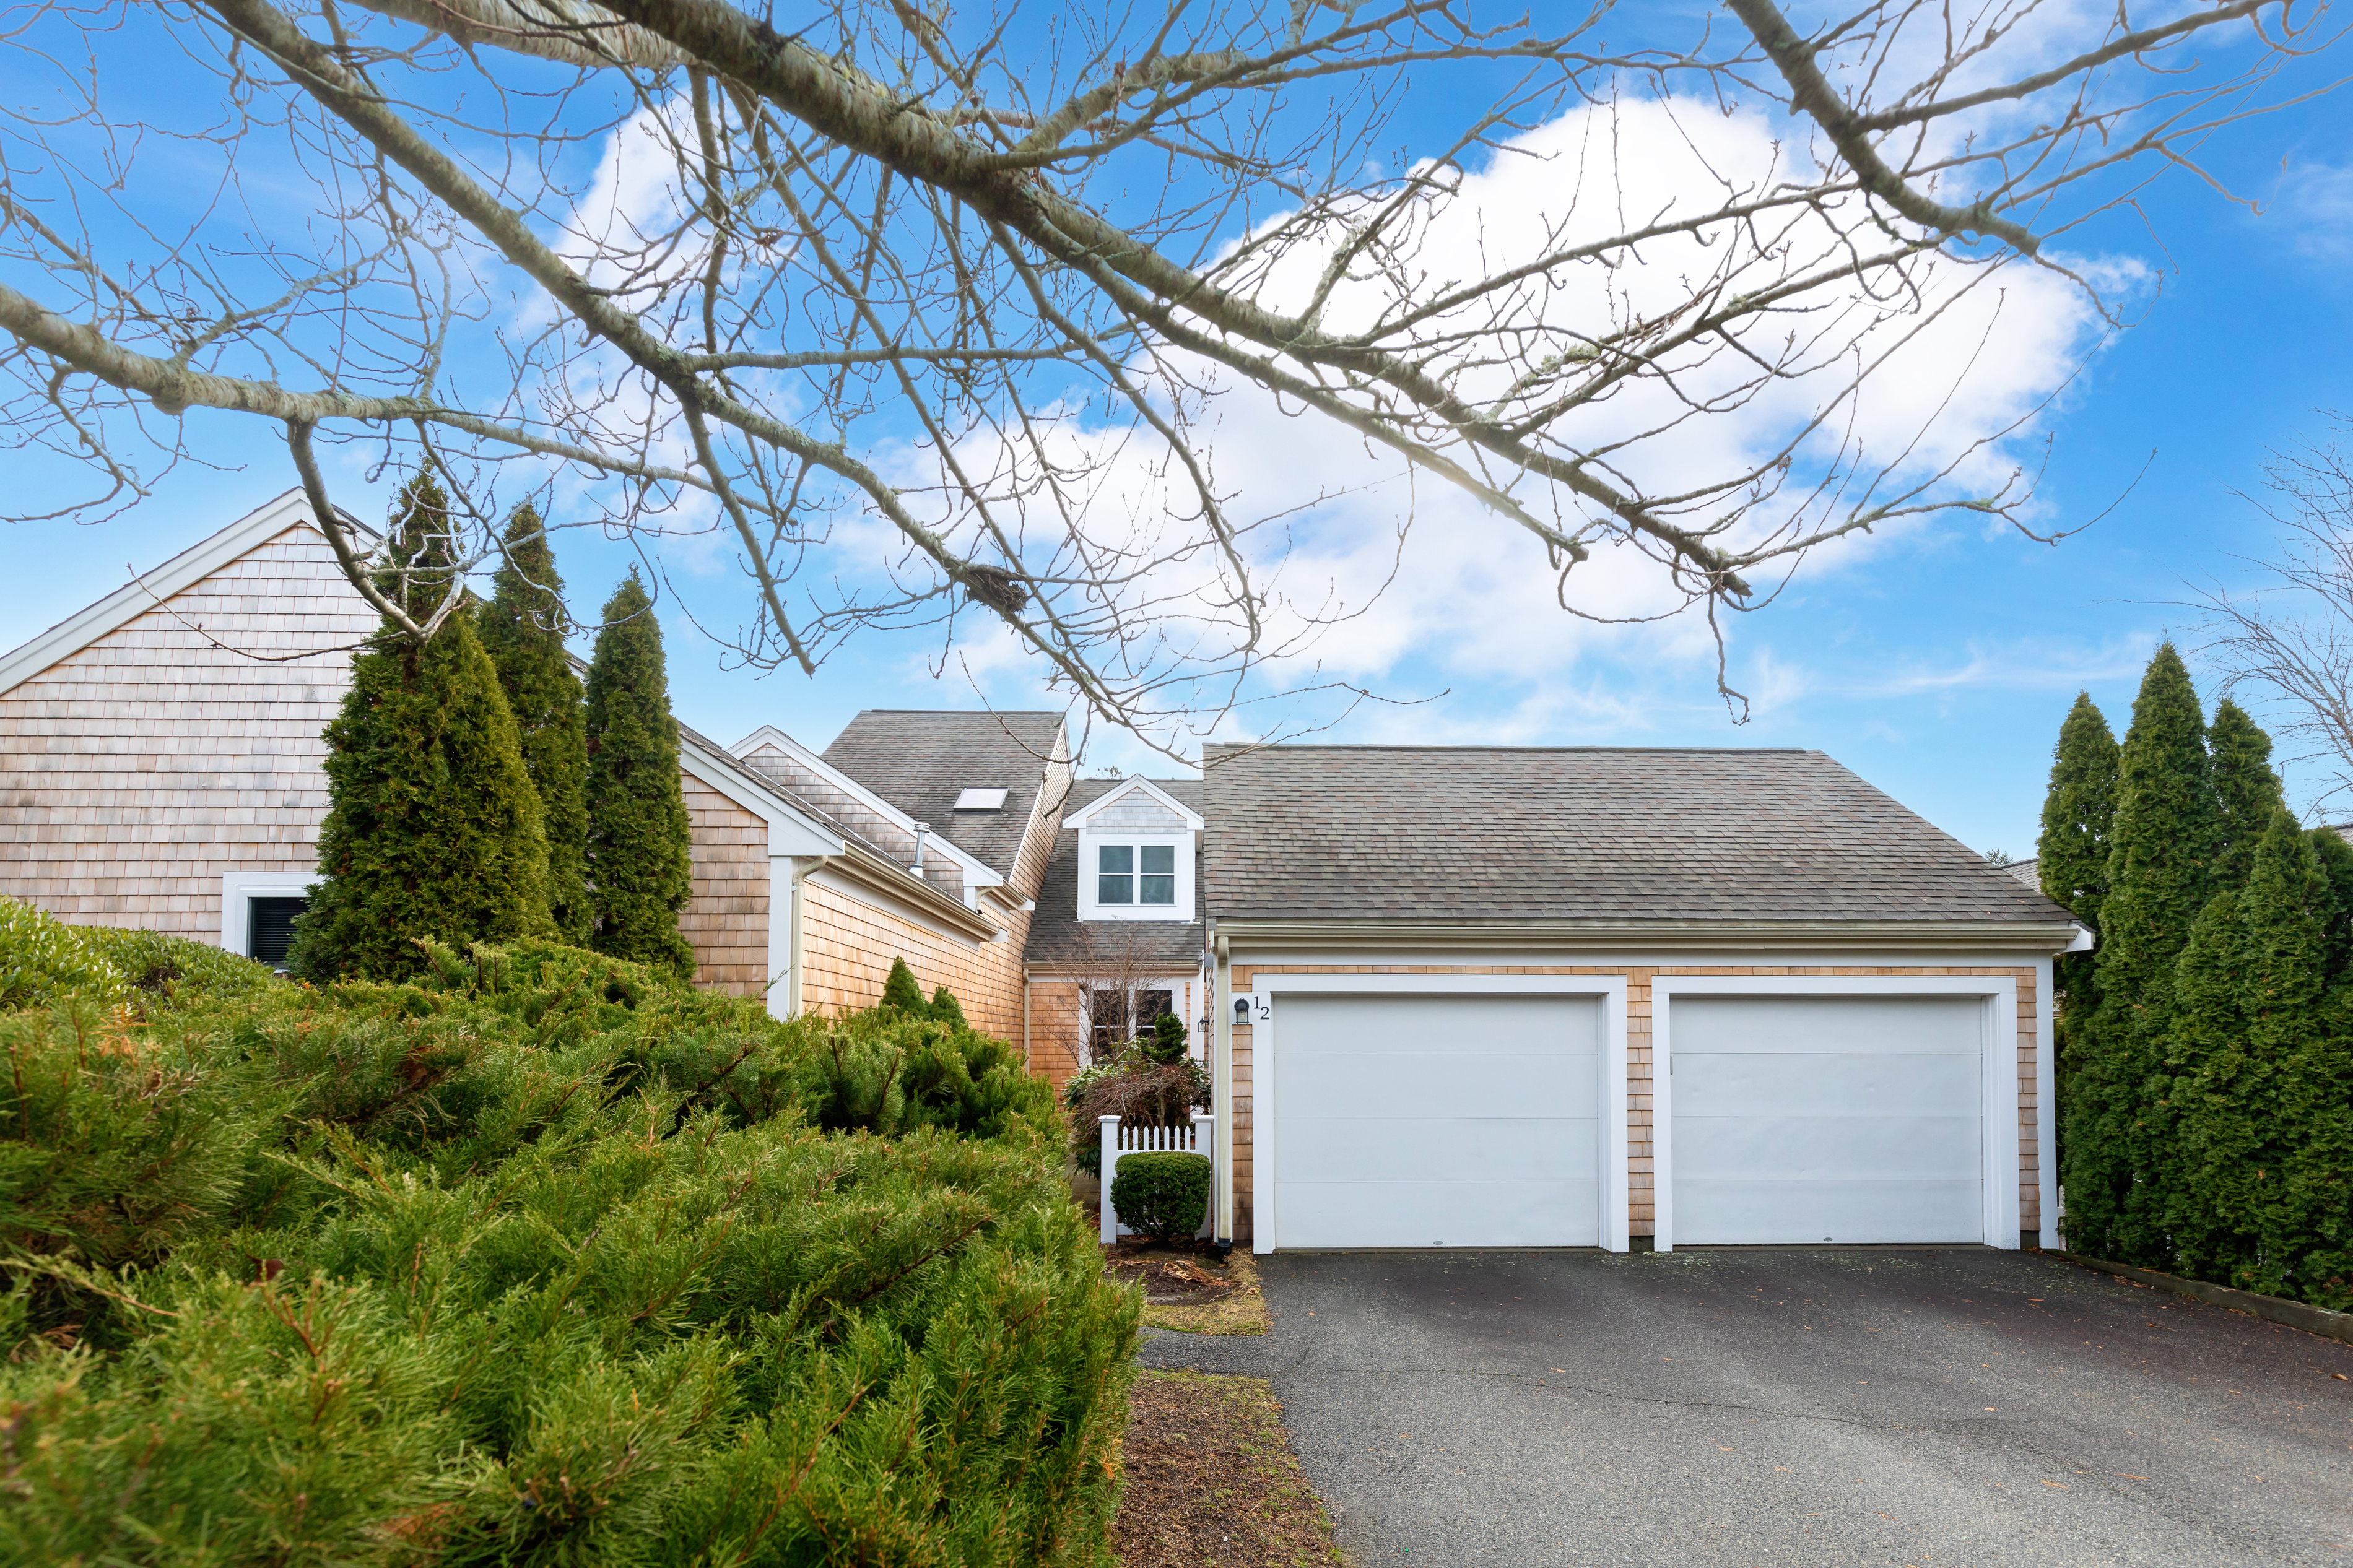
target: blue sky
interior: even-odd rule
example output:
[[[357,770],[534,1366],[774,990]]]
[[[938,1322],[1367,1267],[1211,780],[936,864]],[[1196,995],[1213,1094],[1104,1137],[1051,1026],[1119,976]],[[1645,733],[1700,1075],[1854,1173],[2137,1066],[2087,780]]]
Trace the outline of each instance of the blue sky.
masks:
[[[2097,525],[2053,548],[1962,523],[1942,522],[1809,563],[1776,606],[1733,625],[1732,679],[1757,700],[1750,723],[1731,723],[1687,637],[1563,640],[1552,621],[1509,601],[1533,558],[1504,531],[1442,516],[1449,602],[1434,608],[1405,593],[1331,649],[1335,663],[1410,706],[1368,705],[1326,732],[1334,740],[1579,744],[1787,745],[1823,749],[1970,846],[2031,854],[2051,743],[2074,691],[2087,688],[2121,732],[2147,650],[2168,630],[2195,642],[2195,616],[2178,606],[2189,583],[2252,581],[2243,561],[2272,548],[2270,525],[2236,492],[2259,489],[2267,454],[2321,435],[2327,411],[2353,405],[2353,100],[2340,95],[2233,131],[2215,152],[2216,171],[2263,211],[2231,205],[2186,174],[2160,180],[2135,215],[2116,214],[2075,247],[2148,268],[2152,285],[2133,298],[2138,322],[2097,353],[2040,427],[2053,442],[2041,492],[2043,526],[2075,528],[2126,498]],[[954,660],[942,679],[935,639],[876,637],[839,654],[813,678],[735,670],[682,612],[733,618],[738,582],[724,552],[704,548],[667,558],[678,601],[665,617],[680,717],[723,741],[773,722],[820,745],[860,708],[1039,704],[1035,668],[980,655],[978,687]],[[14,646],[294,482],[272,432],[224,415],[196,413],[187,431],[225,472],[184,468],[137,510],[100,525],[12,524],[0,646]],[[573,590],[592,608],[633,559],[628,547],[578,531],[559,545]],[[1131,742],[1097,733],[1086,763],[1166,771]],[[346,472],[345,504],[365,512],[383,500]],[[50,468],[19,461],[20,491],[58,482]]]

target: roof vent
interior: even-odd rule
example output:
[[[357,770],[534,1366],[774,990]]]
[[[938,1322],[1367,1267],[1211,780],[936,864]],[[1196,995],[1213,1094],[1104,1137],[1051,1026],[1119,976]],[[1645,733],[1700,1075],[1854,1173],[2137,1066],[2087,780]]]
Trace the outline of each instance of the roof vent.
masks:
[[[1006,787],[987,788],[975,787],[962,790],[954,804],[953,809],[957,812],[997,812],[1002,811],[1008,791]]]

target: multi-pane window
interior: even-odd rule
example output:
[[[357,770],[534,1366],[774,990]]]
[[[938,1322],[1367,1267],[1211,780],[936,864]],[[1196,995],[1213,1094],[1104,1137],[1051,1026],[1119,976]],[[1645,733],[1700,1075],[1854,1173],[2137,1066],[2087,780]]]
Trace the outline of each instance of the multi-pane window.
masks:
[[[1103,905],[1173,905],[1176,901],[1176,848],[1172,845],[1098,845],[1097,902]]]
[[[1127,989],[1117,987],[1099,987],[1092,990],[1089,998],[1092,1042],[1100,1055],[1134,1038],[1151,1035],[1159,1016],[1174,1011],[1174,993],[1166,989]]]

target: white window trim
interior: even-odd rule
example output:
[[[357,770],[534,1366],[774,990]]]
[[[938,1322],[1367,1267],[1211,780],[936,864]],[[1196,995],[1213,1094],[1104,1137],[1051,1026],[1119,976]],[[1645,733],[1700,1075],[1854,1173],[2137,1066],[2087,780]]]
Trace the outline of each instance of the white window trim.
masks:
[[[1079,854],[1078,918],[1082,921],[1131,921],[1190,923],[1196,908],[1193,840],[1191,833],[1156,834],[1082,832],[1080,837]],[[1141,847],[1166,846],[1173,848],[1176,882],[1175,901],[1169,905],[1105,904],[1097,901],[1097,851],[1103,847],[1132,846],[1138,849],[1136,876],[1140,877]]]
[[[1672,999],[1678,995],[1873,996],[1976,996],[1981,1000],[1981,1108],[1983,1148],[1982,1245],[2016,1251],[2021,1240],[2019,1108],[2017,1102],[2017,981],[2011,976],[1659,976],[1652,980],[1654,1247],[1662,1253],[1673,1249]],[[2043,1139],[2047,1145],[2050,1122],[2047,1104],[2040,1108]]]
[[[1280,992],[1355,995],[1371,994],[1529,994],[1601,999],[1603,1011],[1599,1064],[1599,1234],[1602,1249],[1620,1253],[1630,1250],[1629,1116],[1626,979],[1621,975],[1509,975],[1328,973],[1260,973],[1253,993],[1235,992],[1225,1006],[1247,1003],[1250,1021],[1254,1140],[1253,1185],[1253,1251],[1271,1254],[1276,1234],[1276,1104],[1277,1010],[1272,1004]],[[1222,1120],[1230,1114],[1226,1086],[1221,1085],[1216,1112]],[[1219,1019],[1219,1028],[1230,1027],[1230,1020]]]
[[[221,948],[238,956],[246,956],[249,946],[252,899],[269,897],[308,897],[322,879],[316,872],[300,873],[235,873],[223,875],[221,888]]]

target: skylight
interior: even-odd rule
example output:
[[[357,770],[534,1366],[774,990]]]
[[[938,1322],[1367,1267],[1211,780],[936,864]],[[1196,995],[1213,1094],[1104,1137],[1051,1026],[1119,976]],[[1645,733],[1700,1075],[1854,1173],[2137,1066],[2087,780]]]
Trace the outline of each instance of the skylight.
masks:
[[[997,812],[1002,810],[1009,790],[1001,787],[990,788],[975,787],[963,789],[955,802],[953,809],[957,812]]]

